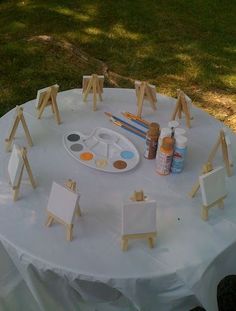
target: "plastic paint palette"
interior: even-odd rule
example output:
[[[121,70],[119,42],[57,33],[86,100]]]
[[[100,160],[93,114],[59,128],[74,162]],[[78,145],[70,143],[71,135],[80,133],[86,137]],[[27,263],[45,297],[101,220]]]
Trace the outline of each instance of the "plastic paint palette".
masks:
[[[92,168],[97,169],[103,171],[117,173],[127,171],[133,169],[138,163],[140,158],[137,150],[133,144],[124,136],[116,132],[106,128],[97,128],[89,135],[85,135],[80,132],[73,132],[65,134],[63,139],[64,145],[69,154],[77,160],[83,164]]]

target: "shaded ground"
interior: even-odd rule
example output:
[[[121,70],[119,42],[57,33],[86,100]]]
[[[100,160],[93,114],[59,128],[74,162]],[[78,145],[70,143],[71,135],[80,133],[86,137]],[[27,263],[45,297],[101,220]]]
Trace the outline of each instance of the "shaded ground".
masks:
[[[148,1],[139,0],[135,1],[127,0],[112,1],[90,0],[49,0],[9,0],[0,2],[0,114],[3,114],[12,107],[36,97],[36,90],[51,84],[58,83],[63,90],[81,86],[82,75],[94,72],[106,73],[106,86],[133,87],[134,79],[145,79],[156,85],[159,93],[176,96],[176,89],[181,88],[200,106],[236,130],[236,99],[235,95],[236,69],[236,2],[229,0],[224,1],[196,0],[170,0]]]

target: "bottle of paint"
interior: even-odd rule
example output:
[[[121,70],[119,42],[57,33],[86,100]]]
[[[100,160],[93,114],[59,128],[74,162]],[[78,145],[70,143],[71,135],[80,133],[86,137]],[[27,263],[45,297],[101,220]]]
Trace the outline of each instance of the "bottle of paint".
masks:
[[[180,135],[185,135],[186,134],[186,130],[182,128],[175,128],[175,136]]]
[[[181,135],[177,135],[175,138],[175,144],[173,158],[171,166],[171,172],[174,173],[181,173],[184,167],[184,161],[187,150],[187,139],[186,137]]]
[[[156,157],[157,148],[159,135],[160,135],[160,128],[158,123],[154,123],[154,122],[149,125],[149,129],[146,135],[146,142],[145,146],[144,157],[147,159],[155,159]]]
[[[158,142],[158,150],[159,150],[162,144],[162,141],[164,137],[171,137],[172,130],[170,129],[172,128],[162,128],[161,131]]]
[[[172,128],[177,128],[179,126],[179,122],[175,120],[170,121],[168,123],[168,127],[170,128],[174,127]]]
[[[173,156],[174,146],[174,139],[170,137],[164,137],[162,141],[162,144],[158,152],[156,160],[156,172],[161,175],[168,175],[170,172],[171,165]]]

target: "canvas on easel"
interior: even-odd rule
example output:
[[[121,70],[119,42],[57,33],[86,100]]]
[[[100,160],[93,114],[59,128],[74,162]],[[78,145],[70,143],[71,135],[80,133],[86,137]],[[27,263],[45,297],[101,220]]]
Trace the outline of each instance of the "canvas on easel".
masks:
[[[22,148],[15,144],[14,143],[8,166],[8,171],[11,187],[12,185],[13,195],[13,200],[15,201],[18,199],[19,191],[22,179],[23,173],[25,168],[32,186],[35,189],[36,185],[32,172],[27,156],[27,152],[26,148]]]
[[[232,165],[230,164],[229,155],[229,151],[228,146],[226,140],[225,132],[224,130],[220,130],[220,132],[216,142],[211,151],[206,162],[203,166],[200,174],[204,174],[209,172],[213,170],[213,161],[216,154],[219,148],[221,148],[223,159],[228,177],[232,176]],[[192,188],[190,193],[189,194],[192,199],[196,194],[200,187],[199,180],[197,180],[197,181]]]
[[[76,193],[76,182],[71,180],[67,180],[66,186],[62,186],[54,182],[53,182],[49,198],[47,209],[47,219],[46,226],[50,227],[54,221],[63,225],[66,227],[66,238],[69,242],[72,240],[73,230],[73,222],[76,212],[78,216],[81,216],[81,212],[79,206],[79,194]]]
[[[8,137],[5,140],[5,145],[6,151],[10,152],[12,144],[15,138],[15,135],[20,122],[21,122],[23,129],[25,133],[26,138],[29,146],[33,146],[33,142],[31,136],[26,122],[24,116],[22,107],[16,106],[15,113],[13,119],[12,125],[11,125]]]
[[[91,93],[93,94],[93,111],[96,111],[97,107],[97,96],[99,96],[100,101],[102,101],[102,97],[104,80],[104,76],[102,75],[93,74],[90,76],[83,76],[83,84],[82,89],[83,97],[83,101],[87,102],[87,98],[90,92]]]
[[[208,220],[208,212],[210,208],[218,205],[221,208],[225,207],[224,206],[224,201],[223,201],[227,194],[226,188],[225,175],[225,171],[224,167],[218,167],[203,175],[199,176],[199,181],[202,197],[202,201],[203,203],[201,211],[201,218],[204,220]]]
[[[58,125],[61,123],[61,120],[59,111],[57,103],[57,95],[59,88],[60,87],[56,84],[40,90],[38,90],[36,100],[36,108],[38,112],[38,119],[40,119],[46,107],[50,106],[53,114],[54,114],[55,118],[56,121]]]
[[[190,128],[191,126],[190,120],[192,119],[190,112],[191,103],[191,99],[182,91],[178,89],[177,91],[178,95],[174,111],[172,115],[171,120],[175,120],[178,114],[178,118],[181,119],[183,114],[185,115],[186,123],[187,127]]]
[[[156,207],[157,209],[156,201],[151,199],[144,195],[143,191],[135,191],[132,197],[124,201],[122,212],[122,226],[121,245],[121,249],[125,252],[128,248],[128,244],[129,240],[134,239],[143,239],[147,240],[149,247],[153,249],[155,240],[157,234],[156,215]]]
[[[153,110],[155,111],[157,108],[156,88],[154,85],[152,85],[145,81],[137,81],[139,80],[135,81],[135,88],[137,100],[137,108],[138,106],[137,112],[137,116],[141,118],[142,114],[143,104],[144,104],[144,100],[147,100],[150,104]]]

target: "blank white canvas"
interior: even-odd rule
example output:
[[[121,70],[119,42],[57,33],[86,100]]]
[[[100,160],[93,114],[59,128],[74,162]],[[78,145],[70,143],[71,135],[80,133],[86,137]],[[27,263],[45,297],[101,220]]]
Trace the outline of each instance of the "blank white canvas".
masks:
[[[10,158],[8,164],[8,172],[10,179],[10,180],[12,187],[13,187],[17,186],[20,176],[20,174],[24,164],[23,160],[20,154],[20,149],[18,145],[14,144],[12,150]]]
[[[36,104],[35,102],[36,108],[40,107],[40,106],[42,102],[42,100],[46,92],[48,91],[49,87],[48,87],[41,89],[37,91]]]
[[[47,208],[48,211],[68,224],[72,224],[75,210],[78,202],[79,197],[77,193],[75,193],[60,185],[55,182],[53,182]]]
[[[131,234],[138,234],[145,233],[156,232],[156,201],[152,200],[141,202],[134,202],[130,200],[130,201],[124,203],[122,214],[122,235]]]
[[[225,175],[225,171],[224,167],[219,167],[206,174],[199,176],[199,180],[202,197],[203,205],[207,206],[215,202],[226,195],[227,193],[226,188]]]

